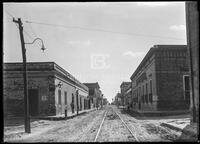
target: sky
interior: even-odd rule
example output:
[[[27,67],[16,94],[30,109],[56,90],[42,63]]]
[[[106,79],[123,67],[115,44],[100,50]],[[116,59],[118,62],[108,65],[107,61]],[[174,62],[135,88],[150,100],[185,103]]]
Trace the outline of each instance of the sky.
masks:
[[[150,48],[158,44],[166,45],[177,44],[186,45],[186,37],[185,2],[72,2],[58,3],[54,2],[48,3],[32,3],[3,3],[3,62],[22,62],[21,46],[19,32],[18,28],[14,22],[12,22],[13,17],[16,19],[21,18],[24,29],[24,35],[25,43],[29,43],[38,37],[42,39],[47,49],[43,52],[40,50],[41,46],[41,41],[36,41],[32,44],[26,44],[27,62],[40,62],[53,61],[66,70],[82,83],[89,83],[98,82],[101,90],[104,95],[110,102],[120,90],[120,84],[124,81],[131,81],[130,78]]]

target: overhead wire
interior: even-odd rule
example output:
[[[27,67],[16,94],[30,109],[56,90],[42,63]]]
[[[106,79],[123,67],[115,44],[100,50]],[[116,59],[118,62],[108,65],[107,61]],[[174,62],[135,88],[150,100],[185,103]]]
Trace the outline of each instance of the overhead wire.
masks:
[[[31,39],[33,39],[33,37],[24,29],[23,28],[24,33]],[[4,11],[11,17],[12,17],[13,20],[14,18],[14,16],[10,13],[8,11]],[[31,26],[32,32],[33,32],[35,37],[37,37],[36,33],[34,32],[32,27]],[[15,22],[15,24],[17,27],[18,28],[19,28],[17,24]],[[41,45],[37,43],[40,47]]]
[[[34,36],[35,37],[37,38],[38,37],[33,28],[30,22],[29,25]],[[41,48],[42,44],[41,43],[37,43],[39,47],[40,46]]]
[[[88,28],[75,26],[68,26],[64,25],[52,24],[42,22],[26,21],[24,22],[28,23],[32,23],[35,24],[44,25],[56,27],[68,28],[79,29],[83,30],[96,31],[104,32],[113,33],[125,35],[141,36],[144,37],[152,37],[166,39],[182,40],[183,40],[185,39],[173,37],[167,37],[155,35],[151,35],[139,34],[131,33],[119,32],[107,30],[101,29]]]

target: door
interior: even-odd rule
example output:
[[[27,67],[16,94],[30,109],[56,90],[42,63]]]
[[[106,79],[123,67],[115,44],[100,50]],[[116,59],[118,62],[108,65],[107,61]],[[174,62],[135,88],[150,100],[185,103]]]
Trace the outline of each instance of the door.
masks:
[[[184,82],[183,80],[184,88],[184,99],[186,103],[188,109],[190,105],[190,89],[189,76],[185,75],[183,78]]]
[[[29,112],[31,116],[35,116],[38,115],[39,111],[39,93],[38,89],[30,89],[28,90],[29,98]]]

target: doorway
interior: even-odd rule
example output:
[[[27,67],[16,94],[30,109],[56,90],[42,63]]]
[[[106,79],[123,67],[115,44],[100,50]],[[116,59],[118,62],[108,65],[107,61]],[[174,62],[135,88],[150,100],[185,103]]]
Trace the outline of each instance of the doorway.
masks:
[[[39,90],[37,89],[30,89],[28,90],[29,98],[29,112],[31,116],[35,116],[38,115],[39,111]]]
[[[190,104],[190,89],[189,76],[188,75],[184,75],[183,78],[183,83],[184,95],[184,99],[186,103],[187,108],[189,108]]]

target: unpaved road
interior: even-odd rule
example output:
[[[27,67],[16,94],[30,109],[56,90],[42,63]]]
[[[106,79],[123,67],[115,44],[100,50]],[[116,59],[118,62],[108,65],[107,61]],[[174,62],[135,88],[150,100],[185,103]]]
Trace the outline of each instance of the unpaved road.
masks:
[[[99,135],[97,139],[97,142],[116,142],[114,141],[121,142],[132,141],[136,141],[135,139],[128,130],[122,122],[118,115],[117,115],[113,109],[114,108],[110,108],[112,107],[108,108],[106,116],[103,124]]]
[[[103,124],[101,130],[97,139],[98,142],[113,141],[135,141],[134,138],[124,126],[121,121],[117,116],[114,111],[118,112],[118,113],[131,130],[136,134],[138,140],[142,142],[143,141],[176,141],[180,137],[181,133],[164,127],[161,127],[159,122],[156,120],[143,120],[137,119],[121,111],[114,106],[108,106],[100,110],[93,111],[85,114],[77,116],[71,119],[66,120],[56,121],[39,120],[35,122],[34,127],[31,134],[24,134],[22,127],[11,127],[4,130],[4,141],[7,142],[93,142],[96,136],[98,130],[103,118],[106,111],[108,111],[107,115]]]

